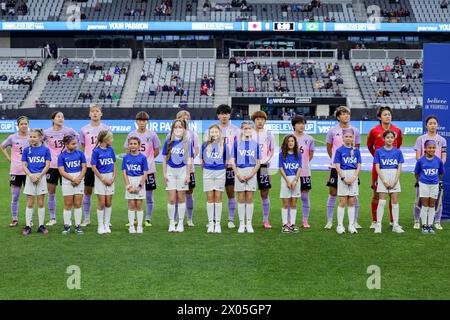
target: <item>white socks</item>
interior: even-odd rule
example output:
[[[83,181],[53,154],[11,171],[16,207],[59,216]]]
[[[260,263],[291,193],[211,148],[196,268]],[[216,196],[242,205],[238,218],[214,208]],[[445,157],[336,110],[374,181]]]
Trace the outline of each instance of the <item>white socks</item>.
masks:
[[[240,224],[245,225],[245,203],[238,203],[238,212]]]
[[[213,223],[214,217],[214,205],[216,204],[212,203],[207,203],[207,211],[208,221],[211,225]]]
[[[129,228],[134,227],[134,221],[135,215],[135,211],[129,210],[128,210],[128,216]]]
[[[186,203],[178,203],[178,211],[179,219],[178,224],[179,224],[183,225],[184,221],[185,214],[186,210]]]
[[[222,208],[222,204],[221,202],[219,203],[215,203],[214,217],[215,223],[220,225],[221,220]]]
[[[343,226],[343,224],[345,213],[345,208],[342,208],[338,206],[337,212],[337,216],[338,226]]]
[[[380,223],[381,223],[383,218],[386,202],[386,200],[378,200],[377,213],[377,222]]]
[[[102,210],[97,210],[98,226],[103,228],[104,224],[104,211]]]
[[[282,222],[283,226],[286,225],[287,225],[288,217],[288,209],[281,208],[283,209],[281,209],[282,217]]]
[[[175,205],[174,204],[172,205],[173,204],[169,204],[167,205],[168,213],[169,223],[172,224],[174,224],[175,209]]]
[[[246,219],[247,225],[251,225],[252,223],[252,219],[254,211],[254,205],[253,203],[251,204],[246,204]]]
[[[111,217],[112,207],[105,207],[104,212],[105,210],[105,217],[104,224],[106,228],[109,228]]]
[[[355,207],[353,206],[354,207],[349,207],[347,208],[348,212],[348,214],[349,226],[353,226],[354,225],[355,215]]]
[[[38,208],[38,216],[39,226],[40,226],[44,225],[45,213],[45,208]]]
[[[422,207],[420,212],[420,216],[422,223],[422,225],[427,225],[428,212],[430,208],[423,206]]]
[[[63,210],[63,213],[64,225],[71,226],[72,222],[71,224],[71,214],[72,214],[71,210]]]
[[[430,225],[430,226],[434,223],[435,213],[435,207],[429,207],[428,210],[428,225]]]
[[[142,227],[143,219],[144,214],[142,210],[141,211],[137,211],[137,217],[138,227]]]
[[[297,210],[298,209],[292,209],[291,207],[290,212],[290,221],[291,225],[295,225],[296,224]]]
[[[399,205],[398,203],[396,204],[392,204],[392,209],[393,221],[393,225],[396,226],[398,225],[399,217]]]
[[[26,211],[26,226],[31,227],[31,223],[33,215],[34,209],[35,208],[28,208],[27,206]]]

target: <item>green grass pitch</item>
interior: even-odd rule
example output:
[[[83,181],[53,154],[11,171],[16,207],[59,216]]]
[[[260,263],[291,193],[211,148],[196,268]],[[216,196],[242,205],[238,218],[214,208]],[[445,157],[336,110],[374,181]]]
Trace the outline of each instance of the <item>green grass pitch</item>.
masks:
[[[0,282],[0,299],[421,299],[450,299],[449,271],[450,225],[444,224],[445,230],[435,235],[423,235],[412,227],[412,204],[414,199],[413,174],[404,174],[401,181],[403,189],[400,199],[400,222],[406,232],[400,235],[390,232],[386,211],[383,234],[376,235],[368,228],[371,220],[370,209],[370,173],[361,173],[360,205],[360,223],[364,228],[356,235],[337,235],[335,230],[325,230],[327,189],[325,185],[328,172],[313,172],[312,183],[310,230],[303,230],[298,234],[282,234],[279,193],[280,175],[272,176],[271,215],[272,230],[264,230],[261,224],[262,216],[259,195],[255,197],[254,234],[238,234],[236,229],[226,229],[227,202],[224,196],[223,234],[206,234],[206,222],[205,195],[202,191],[201,170],[196,168],[197,186],[195,194],[194,228],[187,228],[183,234],[168,234],[167,196],[162,183],[161,166],[158,164],[158,188],[154,197],[156,203],[153,215],[153,227],[145,228],[144,235],[130,235],[124,225],[127,221],[127,203],[124,197],[124,184],[121,176],[117,179],[112,218],[113,232],[109,235],[96,235],[95,216],[96,199],[93,201],[94,225],[86,228],[83,236],[62,236],[62,197],[58,187],[57,205],[58,225],[51,228],[47,237],[34,232],[28,239],[20,235],[24,220],[24,196],[20,203],[20,228],[9,228],[10,216],[10,194],[8,182],[8,164],[1,156],[0,173],[2,181],[0,185],[0,268],[2,275]],[[69,290],[66,285],[69,275],[66,271],[73,264],[81,269],[81,290]],[[381,290],[367,289],[368,266],[377,265],[381,271]],[[125,135],[116,135],[114,145],[117,153],[121,153]],[[415,136],[406,136],[404,145],[413,145]],[[316,136],[317,141],[324,141],[325,136]],[[6,135],[0,135],[2,141]]]

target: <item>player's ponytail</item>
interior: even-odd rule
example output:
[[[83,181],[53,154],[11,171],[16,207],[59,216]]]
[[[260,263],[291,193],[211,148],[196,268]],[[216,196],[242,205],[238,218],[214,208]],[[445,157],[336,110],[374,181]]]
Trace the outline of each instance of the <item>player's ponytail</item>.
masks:
[[[109,138],[112,138],[112,133],[110,131],[106,130],[103,130],[99,132],[97,142],[94,148],[98,147],[99,145]]]

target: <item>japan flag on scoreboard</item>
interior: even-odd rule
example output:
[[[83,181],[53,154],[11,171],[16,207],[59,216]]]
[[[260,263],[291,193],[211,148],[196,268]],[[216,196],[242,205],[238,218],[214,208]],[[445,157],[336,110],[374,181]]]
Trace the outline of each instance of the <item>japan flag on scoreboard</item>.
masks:
[[[248,31],[262,31],[262,22],[248,22]]]

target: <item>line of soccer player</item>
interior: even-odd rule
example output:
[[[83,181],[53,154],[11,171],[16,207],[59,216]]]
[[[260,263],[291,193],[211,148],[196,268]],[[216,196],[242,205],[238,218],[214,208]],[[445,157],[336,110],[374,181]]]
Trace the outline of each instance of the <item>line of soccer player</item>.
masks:
[[[64,199],[64,234],[70,234],[73,210],[76,234],[83,234],[82,228],[91,224],[91,197],[93,190],[98,197],[97,216],[99,234],[111,233],[112,200],[117,173],[112,131],[101,122],[102,112],[98,105],[90,107],[90,123],[81,128],[80,134],[64,125],[63,112],[52,113],[52,127],[45,130],[29,128],[28,117],[17,118],[18,132],[9,136],[2,144],[2,152],[10,163],[10,171],[12,227],[18,226],[18,205],[22,186],[27,199],[23,235],[30,235],[33,215],[36,199],[38,216],[38,232],[46,234],[49,226],[56,225],[56,189],[59,182]],[[218,123],[209,127],[202,146],[194,131],[189,129],[190,114],[186,111],[179,112],[164,143],[162,168],[168,199],[169,232],[183,232],[186,213],[188,226],[193,227],[194,191],[195,185],[194,160],[199,154],[203,171],[203,189],[207,197],[207,233],[221,233],[222,196],[225,191],[228,198],[228,228],[235,228],[234,217],[237,206],[239,221],[238,233],[253,233],[254,193],[259,187],[263,212],[263,227],[269,230],[271,176],[269,172],[269,164],[275,154],[276,146],[274,134],[264,128],[267,117],[264,112],[258,111],[251,115],[252,121],[244,121],[239,128],[230,123],[231,107],[221,104],[217,109]],[[348,215],[348,231],[356,234],[361,227],[358,223],[359,174],[361,169],[360,132],[350,124],[350,109],[340,106],[335,113],[339,123],[328,132],[326,142],[330,161],[329,191],[326,229],[332,229],[335,204],[338,196],[337,233],[345,233],[344,220],[346,207]],[[137,129],[129,133],[124,146],[127,151],[121,167],[126,187],[125,197],[128,201],[128,227],[130,233],[143,233],[143,226],[150,228],[154,204],[153,192],[156,188],[155,159],[159,154],[161,146],[158,136],[148,128],[149,114],[140,111],[136,116]],[[398,196],[401,191],[400,180],[403,158],[400,148],[402,144],[402,131],[392,124],[392,110],[388,107],[380,107],[377,113],[380,124],[373,128],[368,135],[367,145],[374,158],[372,174],[372,228],[375,233],[381,233],[383,216],[388,196],[392,231],[398,233],[404,232],[399,223],[399,211]],[[281,178],[280,197],[282,201],[281,215],[284,233],[297,233],[297,199],[302,201],[302,227],[309,228],[311,177],[310,163],[314,155],[314,138],[305,133],[306,118],[297,115],[292,121],[293,133],[285,136],[280,147],[278,165]],[[426,119],[426,133],[418,138],[416,145],[416,200],[414,206],[414,228],[426,233],[434,233],[434,229],[442,229],[440,222],[442,214],[442,180],[446,158],[446,140],[437,134],[438,120],[434,115]],[[44,226],[45,212],[44,197],[47,193],[50,221]],[[144,220],[144,200],[147,212]]]

